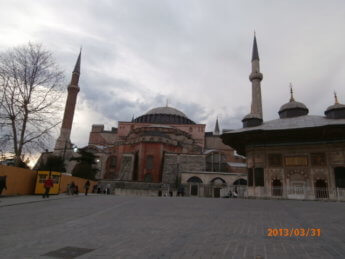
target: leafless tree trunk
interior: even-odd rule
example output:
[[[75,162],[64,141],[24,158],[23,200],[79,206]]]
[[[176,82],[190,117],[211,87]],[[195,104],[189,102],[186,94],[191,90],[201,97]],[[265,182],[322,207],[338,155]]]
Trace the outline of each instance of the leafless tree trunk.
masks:
[[[40,149],[45,148],[51,138],[50,132],[55,126],[59,124],[59,120],[55,116],[61,104],[59,100],[62,94],[62,88],[64,81],[64,77],[63,73],[58,67],[51,53],[43,48],[40,44],[34,44],[30,43],[24,46],[14,48],[6,52],[0,54],[0,148],[2,152],[10,152],[14,154],[17,164],[23,160],[23,155]]]

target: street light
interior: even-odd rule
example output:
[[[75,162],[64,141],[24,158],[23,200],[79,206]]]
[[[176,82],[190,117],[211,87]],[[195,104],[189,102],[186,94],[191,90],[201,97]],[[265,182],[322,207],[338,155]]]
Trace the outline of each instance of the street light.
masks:
[[[96,159],[97,164],[101,165],[100,166],[100,172],[98,173],[99,175],[98,179],[101,179],[102,173],[102,160],[100,159]]]

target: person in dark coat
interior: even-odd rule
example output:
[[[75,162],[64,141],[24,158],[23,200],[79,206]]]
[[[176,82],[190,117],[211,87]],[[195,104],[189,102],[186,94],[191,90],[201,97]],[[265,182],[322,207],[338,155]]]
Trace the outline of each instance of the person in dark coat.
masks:
[[[70,191],[71,195],[74,195],[75,193],[75,188],[76,186],[73,180],[70,185]]]
[[[0,196],[4,188],[5,189],[7,190],[6,181],[7,176],[0,176]]]
[[[86,196],[90,187],[90,183],[88,179],[84,185],[85,193]]]

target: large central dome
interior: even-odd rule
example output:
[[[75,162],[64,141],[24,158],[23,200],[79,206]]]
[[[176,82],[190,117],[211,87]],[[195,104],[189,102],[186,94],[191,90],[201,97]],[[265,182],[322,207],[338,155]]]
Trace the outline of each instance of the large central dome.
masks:
[[[137,117],[134,121],[135,122],[144,123],[165,124],[196,124],[191,120],[182,112],[174,108],[170,107],[158,107],[150,110],[148,112],[141,116]]]

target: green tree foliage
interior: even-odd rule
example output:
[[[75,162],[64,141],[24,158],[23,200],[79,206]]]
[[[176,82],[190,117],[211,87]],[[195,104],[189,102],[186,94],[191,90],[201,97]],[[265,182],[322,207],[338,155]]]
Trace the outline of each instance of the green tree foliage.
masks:
[[[90,152],[85,149],[79,149],[78,152],[79,156],[70,159],[78,162],[76,166],[74,168],[72,172],[72,175],[78,177],[87,179],[94,180],[98,170],[92,166],[96,164],[97,155],[96,157],[92,152]]]
[[[46,161],[46,162],[41,164],[38,168],[38,170],[47,171],[65,172],[66,171],[63,158],[59,156],[49,155]]]

